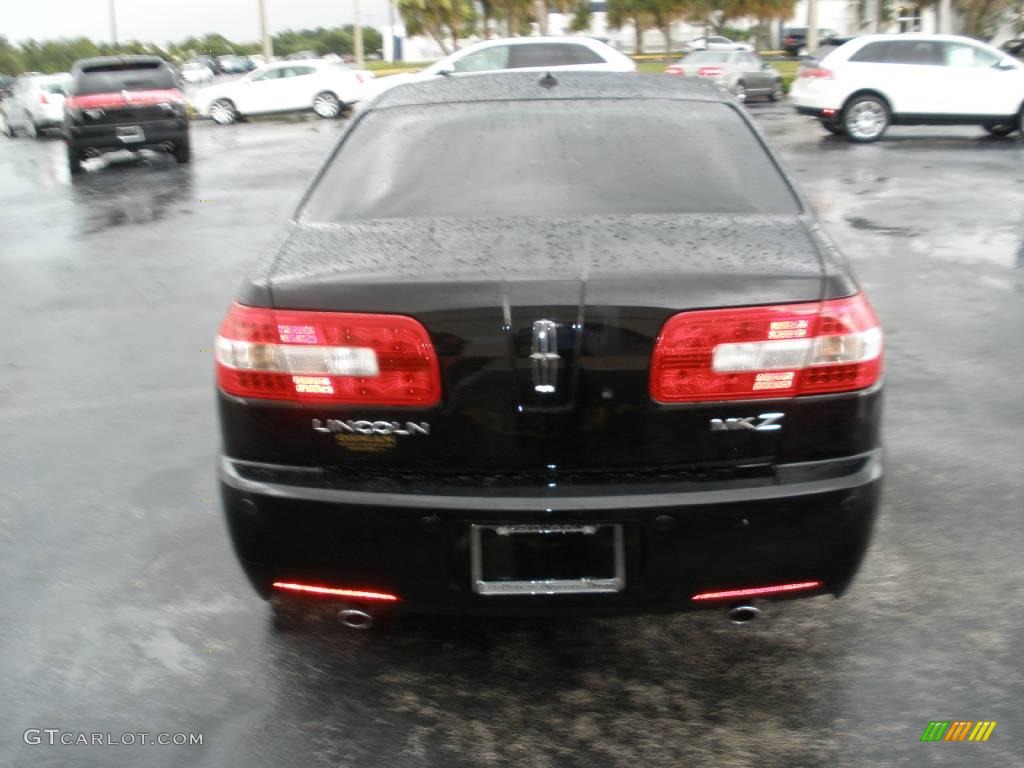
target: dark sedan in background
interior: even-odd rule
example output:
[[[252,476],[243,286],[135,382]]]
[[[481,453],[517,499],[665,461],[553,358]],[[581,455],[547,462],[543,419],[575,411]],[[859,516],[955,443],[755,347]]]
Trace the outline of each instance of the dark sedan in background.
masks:
[[[752,600],[841,594],[848,589],[868,545],[881,489],[881,330],[867,299],[832,244],[824,237],[741,105],[710,83],[624,74],[532,73],[477,76],[397,86],[353,119],[307,193],[280,249],[254,269],[230,307],[216,341],[223,503],[237,554],[254,587],[287,617],[296,609],[328,607],[350,625],[365,627],[386,612],[543,615],[657,612],[726,606],[739,621],[757,615]]]

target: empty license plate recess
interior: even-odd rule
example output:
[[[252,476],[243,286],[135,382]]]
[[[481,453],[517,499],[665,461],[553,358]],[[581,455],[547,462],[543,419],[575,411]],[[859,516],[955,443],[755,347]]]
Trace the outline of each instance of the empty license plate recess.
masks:
[[[553,524],[471,525],[471,564],[473,587],[478,594],[497,595],[603,593],[619,592],[625,587],[625,569],[622,525],[616,524],[570,525]]]
[[[121,126],[116,128],[116,137],[125,143],[134,143],[143,142],[145,138],[144,130],[139,126]]]

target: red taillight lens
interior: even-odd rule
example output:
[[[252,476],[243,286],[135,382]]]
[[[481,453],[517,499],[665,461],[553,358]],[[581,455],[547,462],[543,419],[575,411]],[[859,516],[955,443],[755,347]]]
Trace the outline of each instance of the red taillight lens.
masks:
[[[685,76],[685,69],[680,66],[673,66],[666,67],[665,73],[670,74],[681,76]]]
[[[794,44],[796,40],[792,37],[787,37],[784,42],[784,46],[785,45],[789,46]]]
[[[808,67],[800,70],[797,77],[809,79],[833,79],[833,71],[823,68]]]
[[[42,92],[39,95],[39,100],[40,104],[44,104],[44,105],[49,103],[49,100],[46,93]]]
[[[222,324],[216,345],[218,381],[223,392],[243,397],[316,403],[345,403],[427,407],[440,402],[441,390],[438,360],[429,335],[419,322],[406,316],[282,310],[233,305]]]
[[[773,398],[864,389],[877,382],[882,370],[882,333],[872,308],[861,294],[842,299],[801,304],[691,311],[672,316],[661,330],[651,361],[650,394],[655,401],[665,403]]]
[[[725,70],[721,67],[699,67],[697,73],[699,77],[717,77],[722,75]]]

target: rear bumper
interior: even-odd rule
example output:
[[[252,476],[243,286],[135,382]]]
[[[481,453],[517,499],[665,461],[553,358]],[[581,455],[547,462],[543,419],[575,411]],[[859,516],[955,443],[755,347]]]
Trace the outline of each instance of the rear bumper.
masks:
[[[275,468],[260,464],[254,480],[253,465],[222,458],[220,470],[222,497],[229,530],[243,568],[260,596],[270,597],[274,580],[388,592],[401,597],[393,609],[398,612],[492,615],[588,615],[681,611],[723,605],[712,601],[693,601],[696,593],[816,580],[825,583],[819,590],[787,594],[792,597],[844,593],[856,573],[867,548],[879,504],[883,472],[881,450],[844,459],[780,466],[775,478],[758,487],[694,489],[639,493],[629,487],[578,490],[571,495],[489,496],[376,493],[274,481]],[[624,590],[609,594],[529,595],[480,595],[472,587],[469,527],[473,524],[517,524],[541,522],[555,524],[613,523],[622,524],[626,575]]]
[[[113,125],[85,126],[66,124],[64,134],[66,143],[73,149],[104,149],[108,150],[125,149],[134,149],[153,146],[169,142],[177,144],[187,142],[189,138],[189,127],[187,118],[183,117],[137,123],[144,133],[144,141],[127,143],[117,136],[117,128],[126,126]]]

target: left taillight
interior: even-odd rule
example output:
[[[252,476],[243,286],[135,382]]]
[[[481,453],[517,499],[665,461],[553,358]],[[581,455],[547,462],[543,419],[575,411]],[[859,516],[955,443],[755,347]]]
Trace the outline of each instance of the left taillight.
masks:
[[[706,66],[708,67],[699,67],[697,73],[699,77],[721,77],[724,73],[724,69],[721,67]]]
[[[425,327],[413,318],[398,315],[282,310],[233,304],[222,324],[216,343],[217,382],[224,392],[241,397],[311,403],[362,404],[427,407],[437,404],[442,397],[438,358]]]
[[[871,387],[881,376],[883,337],[877,318],[862,293],[842,299],[808,303],[692,311],[675,315],[667,321],[659,336],[651,359],[650,396],[659,403],[669,403],[772,398],[851,391]]]

